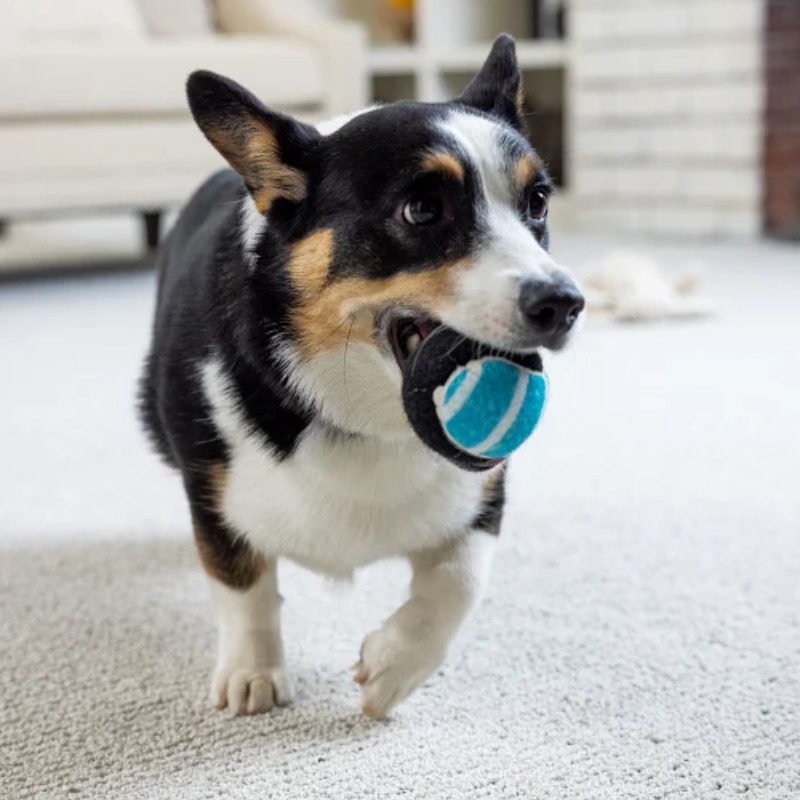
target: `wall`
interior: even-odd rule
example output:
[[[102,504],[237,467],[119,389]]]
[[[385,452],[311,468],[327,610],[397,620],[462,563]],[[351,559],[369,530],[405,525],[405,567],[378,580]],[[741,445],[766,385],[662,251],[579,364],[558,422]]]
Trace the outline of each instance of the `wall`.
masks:
[[[571,182],[577,224],[590,228],[666,234],[751,237],[761,231],[762,203],[762,54],[763,0],[572,0],[569,33],[573,42],[570,103]]]
[[[800,239],[800,2],[796,0],[767,0],[767,15],[765,47],[765,68],[768,85],[765,112],[764,163],[765,197],[765,229],[769,234]]]

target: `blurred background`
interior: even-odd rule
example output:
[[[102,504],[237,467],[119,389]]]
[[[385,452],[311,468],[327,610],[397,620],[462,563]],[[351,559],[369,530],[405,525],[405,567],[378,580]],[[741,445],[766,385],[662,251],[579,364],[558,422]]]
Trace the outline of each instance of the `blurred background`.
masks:
[[[267,103],[313,121],[375,101],[447,99],[460,91],[481,64],[496,33],[507,30],[517,38],[532,139],[561,187],[551,219],[559,229],[742,240],[763,236],[800,237],[800,10],[793,0],[315,0],[0,0],[0,268],[16,271],[20,266],[140,258],[157,243],[173,211],[220,160],[189,121],[182,85],[189,70],[204,67],[226,73],[248,86]]]
[[[632,798],[675,797],[770,800],[800,797],[800,370],[800,0],[0,0],[0,781],[2,798],[286,798],[331,797]],[[348,672],[362,637],[401,601],[408,578],[402,563],[381,563],[361,572],[352,595],[291,564],[281,566],[288,654],[298,687],[298,709],[233,725],[208,708],[205,695],[215,636],[207,587],[197,562],[181,482],[150,454],[134,414],[136,380],[148,343],[156,283],[151,257],[180,206],[221,160],[189,118],[183,84],[192,69],[214,69],[243,83],[267,104],[312,122],[378,101],[447,99],[465,87],[501,30],[517,37],[530,135],[559,184],[550,212],[555,261],[575,269],[589,301],[588,322],[572,349],[546,357],[552,395],[541,427],[512,462],[508,505],[487,597],[443,670],[385,727],[358,718],[356,690]]]

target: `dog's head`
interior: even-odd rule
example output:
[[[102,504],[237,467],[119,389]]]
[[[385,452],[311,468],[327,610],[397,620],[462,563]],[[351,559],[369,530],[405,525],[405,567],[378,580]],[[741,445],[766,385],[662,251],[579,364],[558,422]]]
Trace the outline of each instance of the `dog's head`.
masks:
[[[547,214],[551,183],[544,165],[522,133],[521,80],[513,40],[504,34],[497,39],[482,69],[459,98],[443,105],[405,102],[372,108],[316,129],[268,109],[237,84],[208,72],[193,73],[187,86],[191,110],[206,136],[243,178],[250,194],[240,219],[246,255],[242,268],[254,274],[269,270],[291,293],[288,326],[281,344],[296,386],[335,424],[352,431],[391,436],[409,432],[399,399],[399,366],[440,323],[501,350],[559,349],[566,343],[583,308],[583,298],[570,277],[548,256]]]

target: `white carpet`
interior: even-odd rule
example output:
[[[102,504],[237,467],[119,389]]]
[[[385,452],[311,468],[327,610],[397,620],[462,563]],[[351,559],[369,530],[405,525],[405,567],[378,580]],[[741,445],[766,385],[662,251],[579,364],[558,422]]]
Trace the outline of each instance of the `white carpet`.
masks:
[[[543,428],[514,464],[509,512],[488,596],[442,671],[386,723],[372,723],[358,715],[358,692],[348,673],[363,636],[401,600],[407,573],[400,564],[379,565],[359,574],[354,587],[338,587],[290,566],[283,570],[288,655],[299,692],[295,707],[258,718],[233,720],[208,708],[206,693],[215,637],[209,596],[195,559],[179,483],[147,454],[132,416],[132,390],[149,323],[153,278],[138,273],[0,286],[0,798],[139,799],[513,798],[566,800],[800,798],[800,251],[783,246],[657,251],[714,264],[706,289],[727,304],[719,321],[636,327],[591,325],[576,350],[551,362],[553,396]],[[601,252],[598,242],[572,240],[556,250],[573,261]]]

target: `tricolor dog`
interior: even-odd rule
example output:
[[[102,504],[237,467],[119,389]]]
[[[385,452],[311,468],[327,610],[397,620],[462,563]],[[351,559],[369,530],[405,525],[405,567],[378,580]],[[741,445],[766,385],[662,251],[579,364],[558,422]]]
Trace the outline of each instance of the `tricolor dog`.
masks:
[[[483,68],[460,97],[443,105],[405,102],[375,107],[314,128],[269,109],[232,80],[199,71],[188,78],[188,101],[199,128],[233,168],[213,175],[194,195],[160,250],[158,296],[152,342],[141,385],[140,411],[155,449],[182,475],[199,555],[210,582],[218,612],[219,642],[210,695],[217,707],[248,715],[291,702],[292,684],[283,651],[277,561],[284,557],[326,575],[343,578],[381,558],[406,557],[413,571],[409,600],[363,642],[355,678],[361,687],[363,712],[382,718],[434,672],[486,583],[503,510],[505,462],[479,473],[461,469],[429,449],[413,434],[401,402],[401,365],[441,323],[501,351],[527,352],[564,346],[584,306],[573,280],[547,254],[547,211],[551,185],[545,167],[522,133],[520,76],[512,38],[499,36]]]

